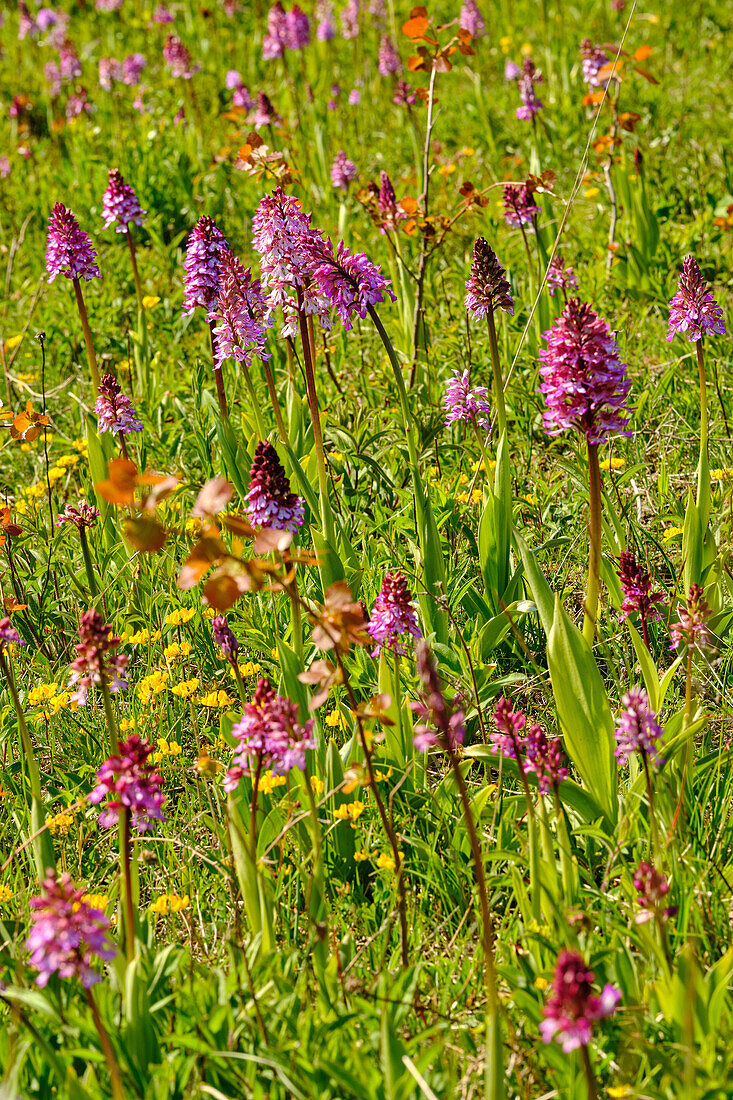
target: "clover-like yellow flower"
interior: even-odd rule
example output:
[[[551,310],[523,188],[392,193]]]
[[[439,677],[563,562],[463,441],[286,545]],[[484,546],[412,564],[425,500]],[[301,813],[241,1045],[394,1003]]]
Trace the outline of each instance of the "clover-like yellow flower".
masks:
[[[182,625],[188,622],[194,617],[196,613],[195,609],[187,608],[181,608],[167,614],[164,621],[168,625],[175,626]]]

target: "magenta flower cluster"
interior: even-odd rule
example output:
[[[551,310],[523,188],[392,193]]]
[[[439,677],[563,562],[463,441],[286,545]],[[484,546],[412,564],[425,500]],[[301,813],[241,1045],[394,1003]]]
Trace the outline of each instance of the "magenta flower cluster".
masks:
[[[692,342],[700,341],[705,333],[712,335],[726,333],[722,309],[718,306],[712,293],[704,280],[694,257],[688,256],[684,259],[676,294],[670,302],[669,328],[667,340],[671,342],[676,334],[680,334]]]
[[[278,186],[271,196],[263,197],[253,217],[252,247],[260,254],[262,285],[266,290],[273,309],[281,307],[283,314],[282,336],[295,336],[298,330],[298,293],[302,298],[305,314],[317,315],[324,326],[328,326],[329,302],[311,278],[312,254],[326,245],[318,231],[311,226],[311,215],[304,213],[298,199],[285,194],[282,188]]]
[[[4,616],[0,621],[0,651],[1,653],[8,644],[16,644],[25,645],[17,631],[11,624],[11,620],[8,616]]]
[[[550,295],[554,297],[556,292],[556,288],[560,289],[567,301],[567,290],[578,290],[577,278],[571,265],[565,265],[562,255],[558,253],[553,258],[548,266],[546,278],[546,284]]]
[[[464,714],[462,709],[450,704],[446,699],[434,658],[429,645],[423,637],[416,645],[416,669],[421,686],[418,700],[411,702],[410,706],[419,721],[414,727],[413,744],[418,751],[426,751],[435,745],[443,750],[455,752],[463,743],[465,736]]]
[[[268,680],[260,678],[252,702],[245,704],[243,718],[232,728],[232,735],[240,742],[234,753],[232,765],[225,774],[224,787],[227,792],[235,789],[243,775],[269,770],[278,775],[286,775],[292,768],[305,769],[306,751],[316,746],[312,734],[314,722],[310,718],[303,726],[298,722],[298,706],[277,693]]]
[[[620,762],[626,763],[631,755],[639,751],[656,770],[665,762],[659,753],[663,732],[651,707],[646,692],[641,687],[632,687],[621,698],[622,709],[617,718],[615,730],[616,746],[615,755]]]
[[[540,1024],[540,1030],[544,1043],[559,1041],[565,1054],[590,1043],[593,1023],[613,1014],[621,998],[620,990],[609,984],[605,985],[600,994],[593,992],[594,972],[587,967],[581,955],[575,951],[564,949],[558,957],[549,999],[544,1007],[544,1018]]]
[[[545,428],[551,436],[573,428],[586,437],[589,444],[605,443],[612,434],[630,435],[627,429],[629,420],[627,400],[630,387],[614,336],[607,323],[598,316],[589,305],[571,298],[551,330],[543,334],[548,348],[540,350],[542,389],[546,405],[544,416]]]
[[[351,329],[354,313],[365,319],[370,307],[385,301],[385,296],[396,302],[396,298],[390,288],[390,282],[363,252],[352,254],[342,240],[338,243],[335,255],[330,239],[324,242],[321,238],[309,244],[308,251],[310,276],[321,294],[336,311],[346,329]]]
[[[391,75],[400,73],[402,70],[402,64],[396,48],[392,40],[387,34],[383,34],[380,43],[378,58],[378,70],[381,76],[387,77]]]
[[[618,575],[623,595],[623,599],[619,621],[625,621],[634,613],[639,614],[645,639],[648,643],[648,623],[660,619],[659,607],[663,605],[663,595],[661,591],[654,592],[650,574],[642,568],[632,553],[625,551],[618,556]]]
[[[521,711],[515,711],[510,700],[504,697],[496,702],[493,719],[496,729],[489,734],[489,741],[498,753],[510,759],[514,759],[523,774],[536,774],[540,793],[547,794],[557,790],[560,783],[568,777],[564,750],[560,738],[549,739],[539,723],[532,723],[527,730],[527,716]]]
[[[120,643],[120,638],[112,634],[112,625],[107,623],[96,609],[90,609],[82,614],[79,626],[79,642],[75,647],[76,656],[71,666],[71,674],[68,686],[77,688],[71,698],[80,705],[85,705],[88,692],[94,684],[106,684],[112,693],[126,689],[127,685],[124,675],[128,660],[128,656],[116,652]]]
[[[486,26],[476,0],[464,0],[459,16],[459,25],[460,29],[468,32],[472,38],[476,39],[484,36],[486,32]]]
[[[310,26],[308,17],[296,3],[290,11],[286,11],[279,0],[268,11],[266,32],[263,38],[262,55],[266,61],[282,57],[285,50],[301,50],[310,44]]]
[[[536,69],[534,63],[530,57],[525,57],[522,68],[517,77],[518,90],[521,102],[521,106],[516,109],[516,116],[518,120],[531,122],[543,106],[536,93],[535,85],[543,82],[542,73]]]
[[[37,986],[44,988],[53,974],[58,973],[60,977],[78,977],[86,989],[100,980],[101,976],[93,966],[95,959],[110,961],[117,952],[108,938],[109,922],[104,913],[83,900],[84,890],[73,886],[70,876],[66,872],[58,878],[55,871],[49,869],[41,885],[41,894],[30,900],[32,928],[27,941],[31,965],[38,971]]]
[[[62,203],[58,202],[54,205],[48,226],[46,253],[46,266],[50,284],[60,274],[72,280],[102,278],[96,260],[97,254],[92,245],[89,237],[80,227],[76,218]]]
[[[140,432],[143,426],[131,401],[122,391],[118,381],[113,374],[106,374],[101,377],[94,409],[98,419],[98,432],[127,435],[131,432]]]
[[[408,651],[401,639],[408,634],[417,639],[423,636],[418,624],[416,612],[411,603],[412,597],[407,581],[400,571],[396,570],[386,574],[380,591],[373,607],[367,628],[376,645],[371,655],[376,656],[385,648],[397,654],[404,654]]]
[[[287,476],[274,447],[269,442],[260,441],[256,447],[250,473],[250,483],[245,505],[250,521],[253,525],[278,530],[284,530],[294,533],[304,520],[304,500],[292,492]]]
[[[514,303],[509,282],[505,272],[496,255],[483,237],[477,237],[474,243],[473,256],[469,277],[466,283],[465,305],[468,312],[478,320],[499,309],[512,316],[514,312]]]
[[[266,348],[266,332],[273,323],[268,299],[262,291],[260,280],[252,278],[251,269],[245,270],[239,259],[225,247],[218,255],[218,295],[209,315],[215,323],[215,352],[218,365],[230,357],[249,366],[255,354],[261,359],[270,358]]]
[[[108,828],[117,824],[121,811],[129,811],[130,823],[138,832],[145,833],[155,828],[155,822],[165,820],[162,810],[165,799],[162,789],[162,778],[147,761],[153,751],[152,745],[133,733],[127,740],[120,742],[117,752],[108,758],[96,774],[97,784],[89,796],[89,801],[94,804],[100,803],[105,797],[109,799],[99,818],[100,827]]]
[[[349,185],[355,178],[357,174],[357,167],[353,160],[347,157],[343,150],[339,150],[336,154],[332,163],[330,171],[331,180],[334,187],[344,191],[348,191]]]
[[[55,525],[59,527],[69,524],[74,526],[80,531],[93,527],[101,515],[97,508],[89,504],[86,500],[80,499],[77,505],[67,504],[64,511],[60,513]]]
[[[640,909],[635,918],[635,924],[644,924],[651,920],[664,921],[675,915],[678,907],[666,905],[666,901],[670,890],[670,885],[665,875],[648,862],[642,861],[633,876],[634,887],[637,892],[637,903]]]
[[[590,39],[586,37],[581,44],[582,69],[583,79],[590,88],[606,87],[607,81],[600,80],[598,74],[608,64],[610,59],[602,47],[593,43]]]
[[[536,217],[541,213],[541,207],[536,204],[532,190],[525,184],[506,184],[502,190],[504,214],[507,224],[512,227],[517,228],[524,226],[532,226]]]
[[[208,313],[215,309],[219,290],[219,281],[222,256],[228,248],[228,244],[223,234],[211,217],[205,215],[200,217],[188,240],[185,262],[183,315],[191,314],[198,306]]]
[[[458,372],[450,379],[443,399],[443,403],[446,410],[446,426],[458,422],[475,423],[489,432],[491,408],[486,387],[471,387],[469,372],[467,368],[462,372]]]
[[[194,65],[190,52],[180,38],[173,34],[168,34],[164,43],[163,52],[164,59],[170,70],[172,77],[190,80],[196,72],[200,71],[200,65]]]
[[[702,587],[694,583],[690,588],[686,606],[680,608],[678,621],[670,626],[671,649],[677,649],[683,645],[700,652],[712,646],[713,636],[708,624],[711,614],[711,610],[705,599]]]
[[[218,615],[212,621],[212,633],[215,644],[219,647],[223,656],[234,666],[236,665],[237,654],[239,650],[239,643],[229,625],[224,615]]]
[[[142,209],[133,187],[125,182],[118,169],[110,169],[108,176],[108,185],[102,198],[104,227],[108,228],[114,224],[117,233],[127,233],[131,224],[141,226],[146,212]]]

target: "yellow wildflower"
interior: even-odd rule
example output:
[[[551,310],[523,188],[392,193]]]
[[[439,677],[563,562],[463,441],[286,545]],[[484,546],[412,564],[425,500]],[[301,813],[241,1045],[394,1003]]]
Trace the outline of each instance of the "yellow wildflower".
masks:
[[[126,718],[122,718],[119,723],[119,727],[121,731],[125,732],[136,729],[136,724],[134,719]]]
[[[168,625],[176,626],[184,624],[190,621],[196,614],[195,609],[187,608],[181,608],[166,615],[164,622]]]
[[[626,464],[626,459],[619,457],[613,457],[611,458],[603,459],[599,464],[601,470],[605,470],[614,469],[612,470],[622,469]]]
[[[274,775],[272,772],[268,771],[261,776],[259,783],[260,790],[265,794],[269,794],[278,787],[285,785],[287,781],[285,776]]]
[[[233,701],[226,691],[222,690],[215,690],[202,697],[197,700],[201,705],[209,707],[226,708],[233,705]]]
[[[534,983],[534,987],[540,991],[544,991],[548,985],[548,980],[542,976],[536,976]]]
[[[379,868],[393,871],[396,865],[393,856],[390,854],[384,853],[380,853],[377,858],[376,863]]]
[[[354,854],[355,861],[360,862],[366,861],[370,859],[369,853],[363,850],[357,850]]]
[[[334,812],[334,816],[340,820],[349,820],[356,821],[363,812],[364,808],[364,803],[356,799],[354,802],[341,805]]]
[[[0,884],[0,904],[3,904],[10,900],[14,895],[13,891],[8,887],[4,885]]]
[[[191,643],[185,641],[172,643],[164,648],[163,652],[166,659],[170,662],[174,662],[181,657],[187,656],[191,653],[192,647]]]
[[[188,680],[180,682],[172,687],[171,690],[174,695],[184,698],[187,698],[194,694],[198,688],[199,682],[199,678],[195,677]]]
[[[662,534],[666,542],[680,535],[682,535],[684,530],[683,527],[672,526],[664,530]]]
[[[74,812],[62,811],[46,821],[51,833],[62,837],[66,837],[74,821]]]
[[[310,777],[310,783],[311,789],[316,795],[320,795],[324,789],[324,781],[314,775]]]
[[[502,53],[507,54],[509,53],[513,40],[512,35],[505,35],[500,38],[499,41]]]
[[[206,606],[203,611],[203,617],[208,620],[211,620],[216,617],[217,613],[216,609]]]
[[[13,349],[18,346],[21,342],[23,338],[23,334],[21,333],[8,338],[5,342],[4,347],[6,352]]]
[[[103,910],[106,908],[109,902],[109,896],[102,894],[89,893],[91,894],[84,894],[81,900],[93,908]]]
[[[190,900],[189,895],[178,896],[174,893],[160,895],[151,905],[149,909],[153,912],[160,915],[165,915],[179,912],[190,907]]]
[[[56,465],[60,467],[71,467],[79,462],[79,455],[74,455],[70,454],[68,455],[63,455],[56,459]]]
[[[159,296],[148,295],[142,297],[142,305],[144,309],[150,309],[156,306],[161,300]]]
[[[261,665],[256,662],[249,661],[239,665],[239,672],[243,679],[246,679],[258,675],[261,670]],[[230,670],[230,675],[232,679],[236,679],[236,673],[232,667]]]
[[[630,1088],[624,1085],[618,1086],[610,1086],[607,1090],[608,1096],[614,1098],[624,1098],[632,1095]]]
[[[164,757],[171,756],[177,756],[181,754],[182,750],[180,744],[174,740],[169,741],[164,738],[157,738],[158,751],[153,754],[152,761],[156,763],[160,762]]]
[[[129,635],[127,640],[132,643],[139,644],[146,644],[153,640],[161,639],[161,631],[151,631],[144,627],[143,629],[135,633]]]
[[[532,45],[526,42],[521,45],[520,50],[523,56],[531,56],[533,49]]]
[[[597,187],[588,187],[584,193],[586,198],[592,198],[596,196],[600,193],[600,189]]]
[[[28,694],[28,703],[32,706],[36,706],[49,701],[54,698],[58,691],[58,685],[56,682],[40,684],[30,690]]]
[[[153,697],[165,691],[169,677],[168,672],[158,669],[142,679],[137,686],[137,693],[140,700],[144,705],[148,705],[151,701]]]
[[[72,447],[81,455],[86,455],[88,452],[88,445],[86,439],[82,437],[77,437],[72,442]]]

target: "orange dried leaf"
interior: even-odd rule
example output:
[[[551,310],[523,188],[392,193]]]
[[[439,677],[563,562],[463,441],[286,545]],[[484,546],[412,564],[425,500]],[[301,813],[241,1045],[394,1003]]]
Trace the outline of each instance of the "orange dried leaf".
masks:
[[[147,553],[158,552],[164,545],[168,537],[168,531],[153,518],[144,516],[127,519],[124,525],[125,536],[135,549]]]
[[[647,45],[642,45],[634,53],[634,61],[641,62],[645,60],[651,55],[653,51],[651,47]]]
[[[404,35],[413,40],[418,40],[423,37],[429,26],[430,22],[424,8],[422,9],[413,9],[417,14],[412,15],[402,26],[401,30]]]

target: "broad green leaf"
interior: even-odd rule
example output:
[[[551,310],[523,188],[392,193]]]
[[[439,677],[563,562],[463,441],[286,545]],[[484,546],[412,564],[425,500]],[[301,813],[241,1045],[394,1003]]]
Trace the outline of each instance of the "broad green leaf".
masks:
[[[614,751],[615,743],[613,718],[604,684],[590,648],[578,629],[573,624],[556,598],[554,619],[548,640],[547,655],[555,702],[567,750],[585,785],[600,805],[606,817],[613,823],[617,817],[617,778]]]
[[[521,557],[528,586],[538,611],[542,627],[548,637],[552,628],[554,612],[554,595],[532,552],[529,548],[521,535],[515,531],[514,538]]]

